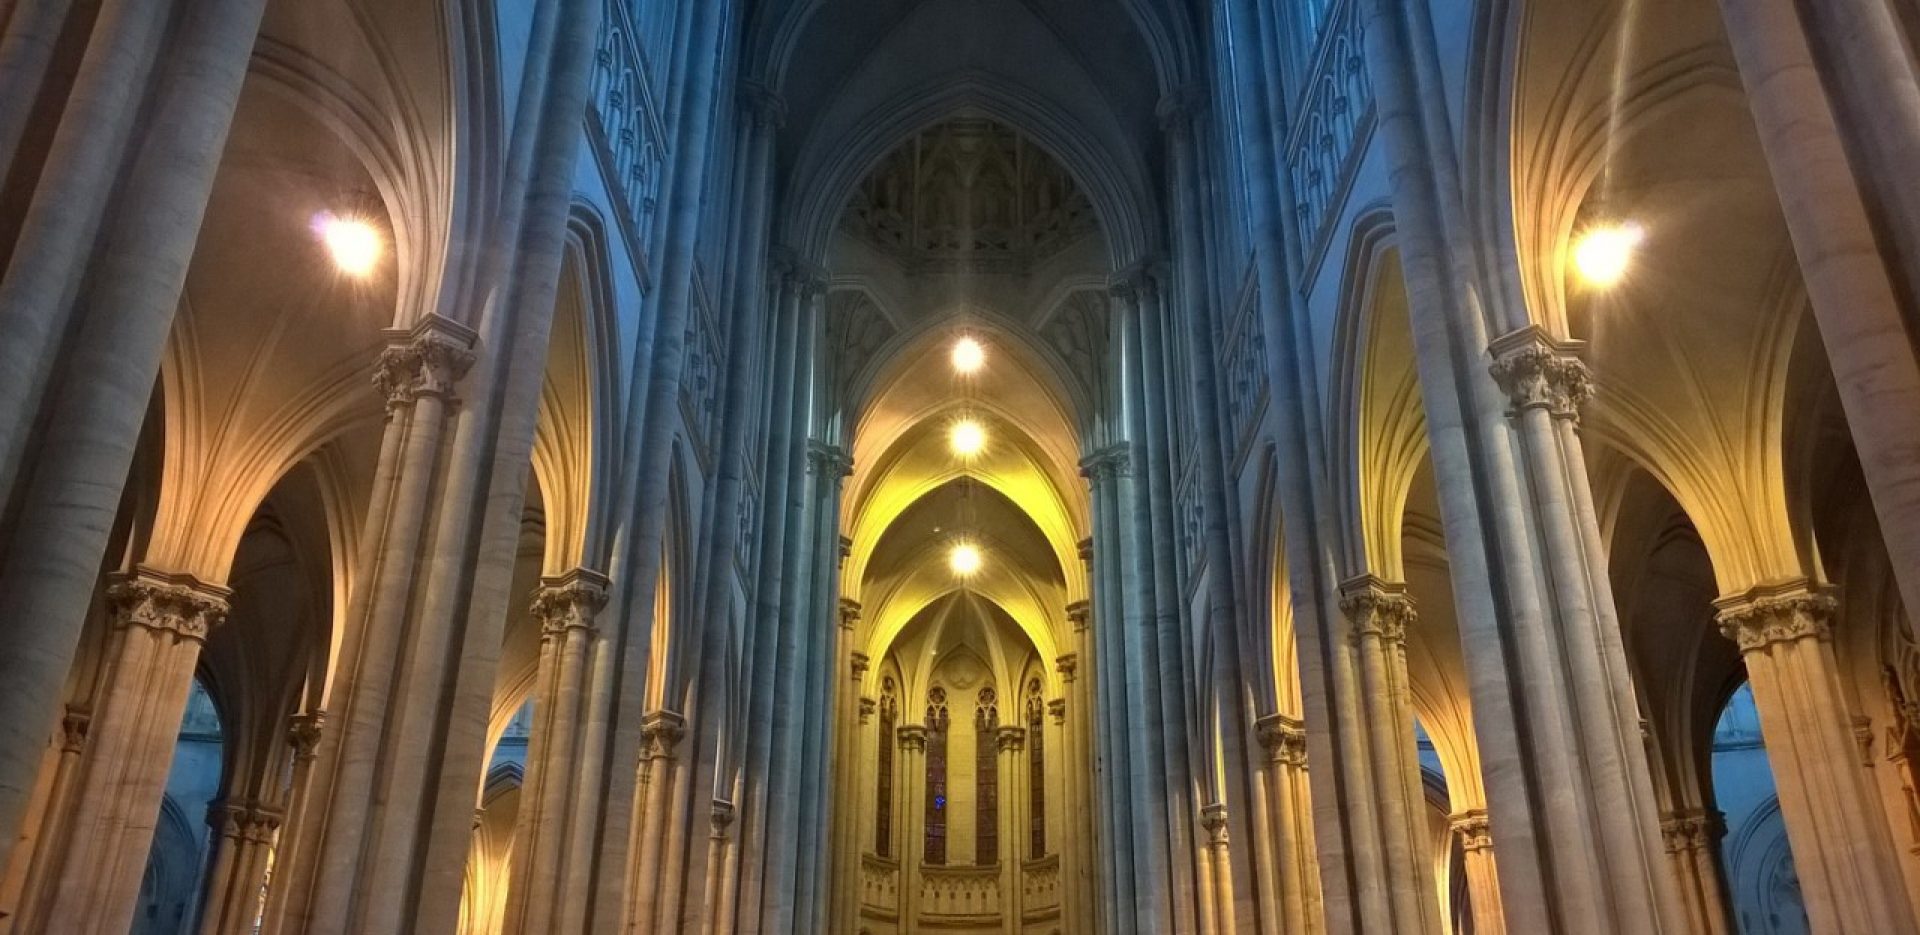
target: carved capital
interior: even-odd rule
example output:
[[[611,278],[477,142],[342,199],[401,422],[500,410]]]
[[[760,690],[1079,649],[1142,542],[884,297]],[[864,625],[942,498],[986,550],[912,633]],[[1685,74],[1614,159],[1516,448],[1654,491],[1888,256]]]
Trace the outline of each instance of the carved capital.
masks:
[[[870,658],[866,653],[855,651],[850,656],[850,668],[852,680],[857,683],[863,680],[864,676],[870,669]]]
[[[207,823],[219,835],[235,842],[264,845],[271,844],[284,820],[284,814],[281,809],[253,800],[234,801],[224,799],[208,804]]]
[[[858,710],[859,720],[862,725],[869,723],[877,710],[878,704],[874,698],[861,697],[858,703]]]
[[[710,809],[710,823],[714,837],[724,838],[736,818],[736,810],[734,804],[727,800],[713,798]]]
[[[675,712],[664,710],[656,710],[643,717],[641,741],[641,760],[671,759],[685,732],[685,722],[683,717]]]
[[[578,630],[590,637],[597,632],[596,615],[608,604],[610,580],[599,572],[577,567],[559,576],[545,577],[533,597],[529,613],[540,622],[543,638],[563,637],[570,630]]]
[[[1092,612],[1092,605],[1088,600],[1071,601],[1065,608],[1066,614],[1074,632],[1082,632],[1086,630],[1090,623]],[[1062,659],[1068,658],[1063,655]]]
[[[324,731],[326,720],[326,713],[323,709],[293,714],[290,718],[286,738],[297,760],[310,761],[317,755],[317,748]]]
[[[925,728],[917,725],[909,725],[897,728],[897,741],[902,750],[916,752],[924,752],[926,747],[927,733]]]
[[[227,588],[203,582],[191,575],[163,573],[146,566],[137,566],[133,572],[117,576],[107,593],[116,627],[139,627],[159,633],[171,634],[175,640],[203,642],[210,631],[224,621],[230,609],[228,599],[231,593]]]
[[[1223,846],[1229,843],[1227,805],[1217,802],[1202,806],[1200,818],[1202,826],[1209,834],[1209,843],[1218,846]]]
[[[88,736],[91,720],[91,712],[86,708],[74,705],[68,705],[64,713],[61,726],[61,750],[67,753],[77,753],[83,750]]]
[[[1578,355],[1585,345],[1576,341],[1557,341],[1536,324],[1496,338],[1487,349],[1493,360],[1488,370],[1510,400],[1510,414],[1518,414],[1529,409],[1543,409],[1556,418],[1577,419],[1579,408],[1594,394],[1590,370]]]
[[[996,729],[995,734],[996,749],[1001,752],[1011,752],[1023,749],[1024,745],[1026,732],[1023,728],[1010,726],[1003,726]]]
[[[1067,653],[1056,658],[1056,668],[1062,677],[1064,681],[1071,683],[1075,679],[1078,663],[1077,653]]]
[[[839,624],[841,628],[851,630],[855,628],[862,615],[862,606],[859,601],[851,598],[841,597],[838,605],[839,615]]]
[[[1803,579],[1756,587],[1740,594],[1715,600],[1716,617],[1721,633],[1736,644],[1742,653],[1770,650],[1774,646],[1810,638],[1823,640],[1828,638],[1830,621],[1836,609],[1836,602],[1832,596],[1814,589]]]
[[[1157,104],[1156,114],[1162,130],[1170,134],[1181,134],[1190,129],[1194,121],[1205,112],[1208,101],[1208,96],[1203,86],[1197,83],[1190,83],[1165,94]]]
[[[1454,815],[1450,816],[1450,828],[1454,835],[1459,838],[1463,850],[1470,852],[1486,850],[1492,847],[1489,818],[1484,809],[1470,809]]]
[[[1404,643],[1406,628],[1417,620],[1417,614],[1403,584],[1386,581],[1370,574],[1349,579],[1340,585],[1340,608],[1353,626],[1353,636],[1356,641],[1371,637],[1390,644]]]
[[[1065,699],[1053,699],[1048,702],[1048,710],[1053,722],[1057,725],[1063,724],[1065,719],[1067,704]]]
[[[1719,834],[1720,818],[1718,813],[1700,809],[1688,809],[1669,813],[1663,817],[1660,826],[1665,850],[1669,853],[1677,853],[1701,851],[1711,848]]]
[[[1130,470],[1130,450],[1127,443],[1121,442],[1096,451],[1084,457],[1080,463],[1080,474],[1096,484],[1127,475]]]
[[[479,337],[471,328],[438,315],[428,315],[411,329],[389,331],[389,345],[381,354],[376,364],[373,382],[386,401],[389,414],[410,406],[421,397],[439,397],[450,407],[458,404],[456,387],[475,361],[474,348]]]
[[[1256,736],[1261,745],[1266,749],[1271,760],[1282,765],[1298,767],[1306,764],[1306,734],[1301,721],[1276,713],[1258,718],[1255,723]]]
[[[808,465],[807,470],[816,476],[827,477],[837,480],[851,475],[854,467],[850,454],[840,446],[816,440],[809,440],[807,448]]]

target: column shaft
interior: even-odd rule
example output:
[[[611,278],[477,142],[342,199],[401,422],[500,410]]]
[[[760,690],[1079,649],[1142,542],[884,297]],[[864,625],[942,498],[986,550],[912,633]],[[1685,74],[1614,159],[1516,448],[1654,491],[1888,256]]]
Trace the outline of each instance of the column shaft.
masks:
[[[1489,822],[1484,810],[1474,808],[1451,817],[1452,832],[1459,837],[1463,852],[1464,871],[1467,878],[1470,908],[1474,935],[1503,935],[1505,927]]]
[[[1873,933],[1915,930],[1915,923],[1888,825],[1861,765],[1845,693],[1829,640],[1834,601],[1799,582],[1786,582],[1718,600],[1720,630],[1739,645],[1751,684],[1811,929],[1825,933]]]
[[[38,770],[47,726],[54,719],[126,481],[266,0],[199,0],[175,30],[139,145],[117,187],[93,176],[72,183],[119,191],[114,225],[95,253],[92,235],[64,237],[41,254],[17,243],[0,297],[0,330],[9,336],[0,355],[0,427],[0,458],[23,464],[17,476],[0,461],[0,492],[19,509],[0,551],[0,620],[36,622],[14,629],[0,666],[0,794],[0,866],[11,849]],[[103,72],[91,92],[106,109],[140,97],[143,69],[121,72],[126,56],[151,56],[166,3],[128,1],[101,11],[114,17],[96,28],[126,29],[124,47],[101,48]],[[81,277],[78,256],[89,256],[78,330],[62,363],[61,382],[48,386],[45,405],[17,377],[43,367],[48,347],[31,337],[41,329],[56,331]],[[35,444],[30,473],[18,452],[36,408],[46,409],[46,432]],[[16,279],[13,269],[60,273],[61,279],[38,286]],[[46,211],[69,212],[88,201],[76,190],[74,202],[48,203]],[[101,140],[75,139],[73,146],[110,145]],[[73,152],[76,163],[94,159],[93,153]],[[104,126],[125,118],[103,113]]]

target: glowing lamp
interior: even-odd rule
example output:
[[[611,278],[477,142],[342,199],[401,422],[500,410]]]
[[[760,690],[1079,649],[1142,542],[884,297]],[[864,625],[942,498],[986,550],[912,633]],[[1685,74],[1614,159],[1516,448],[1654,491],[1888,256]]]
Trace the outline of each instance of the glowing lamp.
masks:
[[[986,440],[984,428],[974,419],[963,419],[953,424],[949,433],[950,449],[957,455],[963,457],[971,457],[983,450]]]
[[[955,545],[950,552],[949,561],[950,568],[955,574],[965,577],[978,572],[982,565],[983,557],[978,547],[970,543],[963,542]]]
[[[1582,282],[1591,288],[1606,289],[1616,285],[1625,278],[1634,256],[1645,235],[1643,228],[1633,222],[1611,222],[1594,225],[1583,232],[1574,243],[1572,258],[1575,271]]]
[[[970,374],[976,372],[983,366],[985,359],[985,349],[979,341],[969,336],[962,336],[952,345],[951,362],[956,372],[963,374]]]
[[[356,278],[363,278],[375,271],[383,252],[382,236],[373,224],[364,219],[333,214],[329,212],[317,216],[312,224],[315,234],[341,272]]]

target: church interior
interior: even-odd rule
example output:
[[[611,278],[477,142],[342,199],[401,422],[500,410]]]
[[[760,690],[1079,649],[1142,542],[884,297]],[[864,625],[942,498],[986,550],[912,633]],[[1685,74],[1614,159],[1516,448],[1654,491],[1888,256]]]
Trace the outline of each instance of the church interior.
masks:
[[[0,0],[0,935],[652,935],[1314,935],[1888,935],[1920,931],[1920,76],[1920,6],[1889,0]]]

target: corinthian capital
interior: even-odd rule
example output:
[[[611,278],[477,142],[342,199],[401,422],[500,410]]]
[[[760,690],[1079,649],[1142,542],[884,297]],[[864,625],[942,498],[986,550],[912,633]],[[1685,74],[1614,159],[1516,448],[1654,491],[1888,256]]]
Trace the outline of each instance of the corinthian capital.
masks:
[[[1354,639],[1377,638],[1383,642],[1396,644],[1404,642],[1406,628],[1418,619],[1412,599],[1407,595],[1404,584],[1386,581],[1371,574],[1365,574],[1347,580],[1340,585],[1340,607],[1353,626]]]
[[[1516,415],[1529,409],[1543,409],[1556,418],[1577,419],[1579,408],[1594,394],[1590,370],[1577,355],[1584,343],[1573,341],[1557,341],[1538,326],[1529,326],[1494,339],[1488,350],[1493,360],[1489,369],[1496,382],[1510,399],[1511,413]]]
[[[1450,817],[1450,829],[1460,839],[1463,850],[1471,852],[1488,849],[1492,846],[1490,831],[1490,824],[1487,813],[1481,809],[1470,809]]]
[[[597,572],[577,567],[559,576],[542,578],[542,584],[535,592],[530,609],[532,616],[541,623],[543,636],[560,636],[571,630],[579,630],[591,635],[597,631],[596,615],[608,603],[610,579]]]
[[[1835,598],[1813,588],[1803,579],[1759,586],[1739,594],[1715,600],[1716,620],[1722,634],[1735,643],[1743,653],[1768,650],[1777,645],[1810,638],[1825,639],[1829,636],[1829,622],[1836,608]]]
[[[294,751],[297,760],[310,760],[314,758],[324,730],[326,714],[322,709],[294,714],[290,717],[287,733],[287,741]]]
[[[1306,735],[1301,721],[1276,713],[1260,717],[1255,723],[1256,737],[1272,761],[1288,766],[1300,767],[1306,764]]]
[[[466,326],[437,315],[428,315],[410,330],[388,331],[390,343],[377,360],[373,383],[385,399],[389,413],[408,407],[421,397],[439,397],[450,407],[458,403],[455,387],[475,361],[474,347],[479,335]]]
[[[229,611],[229,589],[203,582],[189,574],[169,574],[139,565],[133,572],[121,576],[108,588],[108,599],[116,626],[137,627],[173,635],[175,639],[202,642],[210,631],[224,621]]]

